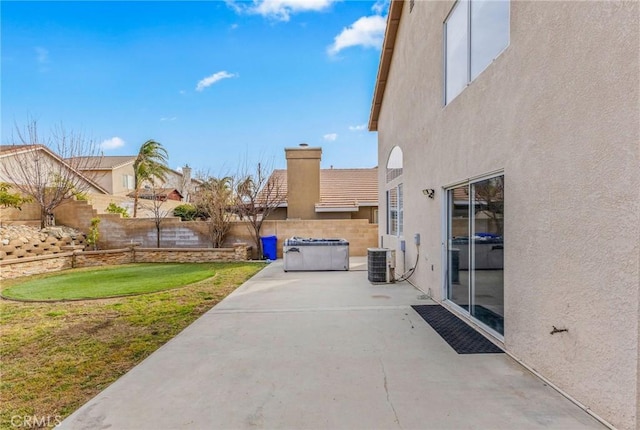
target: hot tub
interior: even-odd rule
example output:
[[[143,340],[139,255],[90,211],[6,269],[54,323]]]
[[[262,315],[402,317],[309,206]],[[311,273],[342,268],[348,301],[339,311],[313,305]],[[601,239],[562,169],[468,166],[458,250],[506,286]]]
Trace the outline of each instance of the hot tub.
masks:
[[[308,238],[293,237],[284,241],[283,249],[284,271],[345,271],[349,270],[349,242],[344,239],[330,239]]]

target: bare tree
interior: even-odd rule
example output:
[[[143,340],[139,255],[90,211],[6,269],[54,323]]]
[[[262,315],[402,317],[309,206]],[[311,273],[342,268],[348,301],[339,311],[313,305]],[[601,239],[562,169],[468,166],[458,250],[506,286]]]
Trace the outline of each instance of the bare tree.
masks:
[[[496,232],[501,235],[503,234],[504,200],[504,176],[499,176],[473,185],[473,189],[475,193],[475,203],[478,204],[491,219]]]
[[[211,177],[204,179],[198,191],[194,196],[195,204],[198,212],[206,214],[209,236],[213,247],[216,248],[222,247],[225,239],[230,229],[233,216],[233,178],[229,176],[219,178]]]
[[[86,170],[92,171],[100,163],[99,148],[94,141],[79,133],[69,132],[61,126],[54,127],[48,137],[39,136],[36,120],[30,120],[22,129],[16,124],[12,145],[3,146],[1,169],[3,180],[10,183],[23,195],[39,205],[41,210],[41,228],[53,224],[53,210],[69,198],[100,187],[94,182],[95,174],[80,173]]]
[[[237,182],[235,186],[235,210],[241,219],[246,219],[248,228],[258,251],[258,257],[261,258],[263,254],[262,246],[260,238],[260,233],[263,222],[273,211],[286,201],[286,194],[284,191],[284,185],[277,179],[268,175],[267,170],[273,170],[262,167],[262,163],[258,163],[254,172],[242,174]]]
[[[157,188],[152,188],[150,191],[150,195],[151,199],[146,203],[142,205],[145,209],[149,210],[152,214],[156,231],[156,247],[160,249],[161,229],[162,222],[172,211],[172,210],[163,206],[166,201],[166,196],[162,195]]]

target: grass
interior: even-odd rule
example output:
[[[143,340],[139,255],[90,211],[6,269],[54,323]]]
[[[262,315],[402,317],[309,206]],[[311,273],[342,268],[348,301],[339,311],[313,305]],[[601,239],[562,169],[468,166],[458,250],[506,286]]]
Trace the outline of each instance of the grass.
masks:
[[[203,263],[173,264],[146,263],[68,271],[62,273],[42,275],[25,280],[15,280],[7,283],[7,287],[2,290],[2,295],[7,298],[22,300],[68,300],[104,298],[147,293],[161,291],[197,282],[215,275],[212,265]]]
[[[11,417],[20,416],[54,417],[63,419],[141,361],[225,297],[242,283],[265,266],[260,263],[210,263],[205,265],[216,275],[182,288],[135,296],[86,301],[39,303],[0,301],[0,428],[12,428]]]

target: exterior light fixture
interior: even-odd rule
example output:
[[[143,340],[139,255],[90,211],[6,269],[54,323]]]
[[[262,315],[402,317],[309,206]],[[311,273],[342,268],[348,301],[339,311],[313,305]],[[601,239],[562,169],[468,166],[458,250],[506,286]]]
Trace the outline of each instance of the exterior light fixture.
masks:
[[[434,199],[435,194],[435,190],[433,189],[423,189],[422,192],[424,195],[431,199]]]

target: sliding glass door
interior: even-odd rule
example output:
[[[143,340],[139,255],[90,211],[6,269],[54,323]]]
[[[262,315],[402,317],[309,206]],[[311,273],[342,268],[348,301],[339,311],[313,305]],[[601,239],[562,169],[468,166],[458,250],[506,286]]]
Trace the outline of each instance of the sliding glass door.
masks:
[[[448,190],[447,233],[447,299],[469,313],[474,319],[500,334],[504,334],[504,283],[503,279],[504,269],[503,259],[504,251],[504,175],[467,183]]]
[[[464,186],[455,188],[448,191],[448,237],[447,241],[448,245],[447,253],[448,257],[448,299],[467,310],[470,303],[470,280],[468,266],[470,227],[469,222],[468,185]]]

